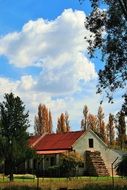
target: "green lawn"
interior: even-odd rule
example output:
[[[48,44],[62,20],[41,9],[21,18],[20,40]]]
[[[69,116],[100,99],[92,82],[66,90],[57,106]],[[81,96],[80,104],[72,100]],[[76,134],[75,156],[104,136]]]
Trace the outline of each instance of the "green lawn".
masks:
[[[86,190],[112,190],[113,188],[112,182],[112,178],[110,177],[76,177],[74,178],[69,178],[71,179],[65,178],[39,178],[39,186],[41,190],[57,190],[61,188]],[[35,176],[29,175],[16,175],[13,182],[10,183],[8,178],[6,177],[3,179],[2,175],[0,178],[0,190],[32,190],[37,189],[37,178],[36,180]],[[119,177],[115,177],[114,180],[115,187],[114,190],[123,190],[127,189],[127,179]]]

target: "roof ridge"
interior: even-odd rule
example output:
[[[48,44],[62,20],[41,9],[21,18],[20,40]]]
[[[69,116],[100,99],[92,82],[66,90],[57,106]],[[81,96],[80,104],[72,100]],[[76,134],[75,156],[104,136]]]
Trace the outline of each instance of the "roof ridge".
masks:
[[[39,137],[31,146],[32,147],[34,147],[46,134],[45,132],[44,134]]]
[[[46,134],[49,135],[61,135],[71,133],[80,133],[78,132],[84,133],[84,131],[80,130],[78,131],[70,131],[66,132],[56,133]]]

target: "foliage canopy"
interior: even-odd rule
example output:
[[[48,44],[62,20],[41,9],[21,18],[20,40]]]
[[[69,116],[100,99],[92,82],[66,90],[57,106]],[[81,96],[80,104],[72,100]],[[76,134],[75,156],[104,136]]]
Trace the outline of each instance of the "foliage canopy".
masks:
[[[91,6],[91,12],[87,19],[86,24],[85,22],[86,28],[90,30],[92,34],[90,39],[87,39],[89,44],[88,50],[91,57],[95,55],[96,50],[100,50],[102,54],[102,59],[105,63],[105,67],[99,71],[98,76],[99,74],[99,83],[97,87],[98,88],[97,92],[100,93],[105,92],[109,100],[109,102],[113,102],[113,94],[116,90],[117,89],[123,89],[123,94],[125,93],[126,95],[127,75],[127,1],[125,0],[90,0]],[[86,0],[78,0],[82,2]]]
[[[4,99],[4,100],[0,105],[0,123],[1,121],[0,130],[0,154],[4,160],[5,164],[5,172],[6,174],[10,174],[10,180],[13,180],[13,173],[17,164],[21,162],[32,153],[32,151],[28,146],[28,134],[26,131],[29,126],[28,115],[29,117],[28,112],[25,112],[25,107],[23,103],[19,97],[15,97],[13,93],[9,93],[11,94],[5,94]]]

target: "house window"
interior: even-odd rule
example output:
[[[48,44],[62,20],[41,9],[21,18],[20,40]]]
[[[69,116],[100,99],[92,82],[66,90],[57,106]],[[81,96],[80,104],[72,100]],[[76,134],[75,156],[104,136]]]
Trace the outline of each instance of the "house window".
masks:
[[[89,148],[93,148],[94,146],[93,139],[89,139]]]

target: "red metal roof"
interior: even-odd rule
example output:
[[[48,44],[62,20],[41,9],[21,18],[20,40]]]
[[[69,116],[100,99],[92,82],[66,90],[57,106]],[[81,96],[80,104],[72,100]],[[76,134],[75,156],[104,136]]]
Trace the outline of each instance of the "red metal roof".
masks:
[[[71,149],[72,146],[75,142],[84,132],[85,131],[77,131],[75,132],[70,132],[58,134],[47,134],[42,138],[38,141],[38,142],[34,147],[34,149],[38,151],[51,150],[64,150]]]
[[[40,137],[39,134],[38,136],[30,136],[29,141],[28,139],[28,143],[31,147]]]

